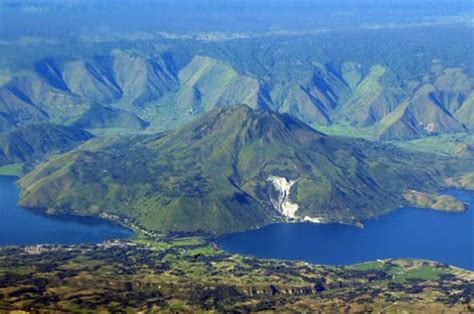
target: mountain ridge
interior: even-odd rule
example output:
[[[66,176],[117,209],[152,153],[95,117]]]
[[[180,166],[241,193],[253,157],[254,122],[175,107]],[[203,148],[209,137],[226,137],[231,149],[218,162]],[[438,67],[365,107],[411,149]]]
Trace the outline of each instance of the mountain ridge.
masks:
[[[232,62],[224,56],[215,56],[198,51],[182,56],[175,51],[161,50],[153,53],[136,49],[113,49],[107,53],[90,57],[57,58],[51,57],[38,61],[32,69],[12,74],[11,79],[0,88],[0,131],[28,123],[44,121],[68,125],[91,114],[96,105],[130,112],[150,125],[150,132],[173,129],[215,107],[244,102],[254,108],[270,109],[288,113],[315,127],[346,123],[363,132],[372,132],[379,140],[404,140],[451,132],[472,130],[472,123],[474,80],[466,74],[463,67],[444,66],[437,60],[433,60],[431,66],[424,69],[421,78],[403,81],[390,66],[375,63],[363,64],[350,60],[340,61],[336,64],[312,61],[305,69],[294,69],[295,73],[285,73],[292,70],[290,60],[260,64],[260,60],[254,61],[267,69],[262,73],[247,69],[245,63]],[[134,123],[130,131],[140,130]],[[295,64],[309,61],[296,59]],[[402,107],[407,113],[401,115]],[[105,123],[101,128],[111,127]]]

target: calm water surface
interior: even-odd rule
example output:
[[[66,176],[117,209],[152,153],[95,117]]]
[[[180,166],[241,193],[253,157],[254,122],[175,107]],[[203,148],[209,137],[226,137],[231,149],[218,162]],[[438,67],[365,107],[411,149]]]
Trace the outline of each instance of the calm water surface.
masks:
[[[474,271],[474,214],[474,192],[459,190],[448,190],[443,192],[452,195],[469,204],[468,210],[462,213],[442,212],[429,209],[404,208],[382,217],[364,222],[365,228],[361,229],[351,226],[337,224],[283,223],[270,225],[261,229],[228,235],[222,238],[218,242],[221,248],[231,252],[252,255],[256,257],[304,260],[310,262],[337,265],[342,265],[378,259],[391,258],[418,258],[434,260],[469,269]]]
[[[126,238],[130,236],[132,232],[120,226],[98,218],[67,216],[52,216],[43,214],[39,211],[29,210],[19,207],[17,204],[19,197],[19,188],[14,184],[17,178],[4,176],[0,176],[0,245],[53,244],[98,243],[108,239]]]

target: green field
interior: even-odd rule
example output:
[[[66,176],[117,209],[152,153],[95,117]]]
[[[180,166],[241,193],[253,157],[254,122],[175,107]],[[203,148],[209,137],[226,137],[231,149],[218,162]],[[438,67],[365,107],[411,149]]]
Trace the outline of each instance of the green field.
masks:
[[[23,168],[23,164],[19,163],[15,164],[12,164],[0,166],[0,175],[11,176],[21,177],[24,173]]]

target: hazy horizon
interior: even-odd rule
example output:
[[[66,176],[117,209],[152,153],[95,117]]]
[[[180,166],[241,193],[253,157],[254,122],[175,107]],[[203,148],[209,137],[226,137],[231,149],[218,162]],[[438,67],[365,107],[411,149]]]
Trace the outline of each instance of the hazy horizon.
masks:
[[[59,37],[83,33],[93,29],[102,33],[125,32],[258,32],[280,29],[290,30],[341,29],[388,27],[422,24],[466,24],[472,26],[473,4],[469,1],[419,1],[352,1],[347,0],[331,1],[324,0],[314,1],[272,1],[260,0],[256,1],[242,0],[221,1],[209,0],[181,1],[159,1],[141,0],[137,1],[89,0],[63,1],[48,0],[38,1],[24,1],[13,0],[0,2],[0,35],[2,39],[12,39],[24,36],[46,36]]]

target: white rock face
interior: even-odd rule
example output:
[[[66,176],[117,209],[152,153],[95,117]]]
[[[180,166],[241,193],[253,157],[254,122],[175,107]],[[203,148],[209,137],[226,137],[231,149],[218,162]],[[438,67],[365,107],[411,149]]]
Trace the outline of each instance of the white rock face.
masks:
[[[428,123],[426,127],[424,128],[427,132],[431,133],[435,131],[435,124],[433,123]]]
[[[295,184],[297,180],[289,180],[283,177],[269,176],[268,181],[270,181],[279,192],[279,196],[277,200],[271,200],[274,207],[284,216],[288,218],[292,218],[292,219],[296,218],[295,214],[298,209],[298,205],[290,202],[289,197],[291,187]]]
[[[311,222],[314,223],[322,223],[322,219],[318,217],[312,217],[306,216],[302,219],[305,221]]]

